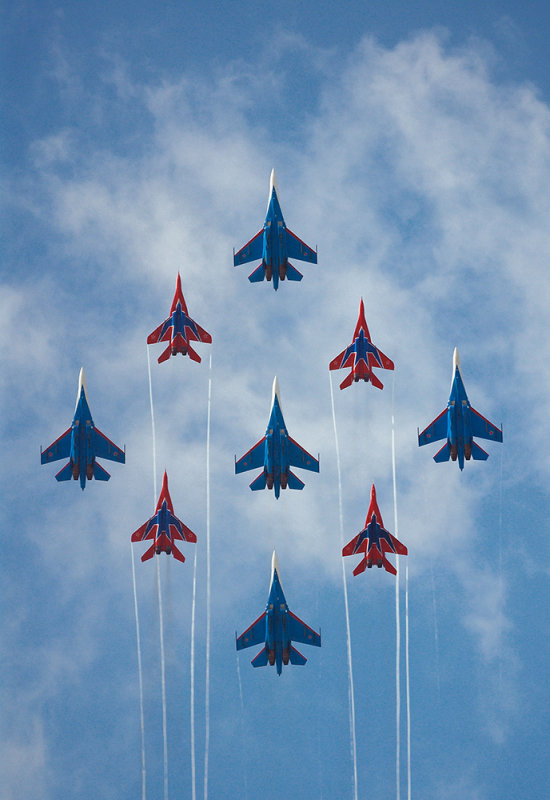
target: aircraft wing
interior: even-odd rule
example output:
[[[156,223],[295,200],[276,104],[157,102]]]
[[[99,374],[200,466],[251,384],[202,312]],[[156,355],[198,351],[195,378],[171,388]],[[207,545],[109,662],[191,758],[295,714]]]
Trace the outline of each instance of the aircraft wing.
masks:
[[[237,651],[248,647],[257,645],[266,641],[266,612],[264,612],[257,620],[236,639],[236,645]]]
[[[212,343],[212,338],[210,334],[201,327],[198,323],[194,322],[194,323],[198,337],[192,332],[188,338],[195,339],[204,343]]]
[[[446,409],[419,434],[418,438],[420,446],[436,441],[447,438],[447,409]]]
[[[167,332],[170,339],[170,334],[171,324],[169,324],[167,328],[167,323],[171,323],[170,316],[158,326],[147,338],[147,344],[152,344],[157,343],[160,341],[165,340]]]
[[[96,428],[94,429],[94,438],[95,456],[121,463],[125,463],[125,452],[121,449]]]
[[[264,437],[246,453],[235,463],[235,473],[238,474],[255,468],[264,467],[265,457],[265,437]]]
[[[183,523],[176,516],[169,512],[169,520],[170,530],[173,538],[183,540],[189,542],[196,542],[198,537]]]
[[[471,415],[471,423],[472,435],[475,437],[502,442],[503,439],[501,430],[471,407],[470,409]]]
[[[288,446],[289,464],[292,466],[298,467],[312,471],[319,472],[319,461],[316,459],[303,448],[294,440],[290,437],[288,437]]]
[[[355,351],[352,344],[344,350],[330,362],[329,366],[329,370],[334,370],[342,368],[346,366],[351,366],[354,364],[345,364],[350,355],[354,355]]]
[[[317,253],[287,228],[287,252],[288,258],[292,258],[313,263],[317,263]]]
[[[234,266],[254,260],[263,259],[263,228],[246,244],[236,253],[234,253]]]
[[[377,348],[374,348],[380,360],[381,364],[384,369],[390,370],[394,370],[394,362]],[[380,364],[376,358],[373,353],[369,353],[368,356],[369,367],[379,367]]]
[[[289,610],[288,622],[289,620],[288,633],[292,641],[317,646],[321,646],[321,635],[315,631]]]
[[[68,458],[70,456],[71,434],[71,428],[69,428],[47,448],[41,452],[41,464],[49,463],[56,460]]]

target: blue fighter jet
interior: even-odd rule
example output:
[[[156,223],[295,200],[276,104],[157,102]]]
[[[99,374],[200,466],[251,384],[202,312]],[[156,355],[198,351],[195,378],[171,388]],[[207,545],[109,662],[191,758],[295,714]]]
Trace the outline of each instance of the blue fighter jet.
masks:
[[[251,490],[274,489],[275,497],[279,497],[281,489],[289,488],[299,490],[303,489],[304,483],[290,470],[290,466],[300,467],[315,472],[319,472],[319,461],[310,454],[288,435],[283,416],[277,378],[275,377],[273,385],[273,391],[271,412],[265,436],[234,464],[236,474],[256,468],[263,467],[262,471],[250,485]]]
[[[79,479],[83,491],[87,480],[94,478],[101,481],[109,481],[110,475],[97,462],[96,458],[99,457],[125,464],[125,452],[110,440],[95,427],[88,404],[84,369],[80,368],[79,383],[75,413],[71,427],[66,431],[46,449],[41,451],[41,463],[43,464],[66,458],[70,458],[68,462],[55,476],[58,481],[66,481],[72,478]]]
[[[464,459],[486,460],[490,455],[473,441],[473,436],[499,442],[503,440],[502,431],[473,408],[468,400],[462,378],[458,351],[455,347],[453,355],[453,374],[450,395],[447,407],[423,432],[418,435],[419,446],[425,445],[438,440],[446,439],[445,445],[434,455],[434,461],[439,462],[458,459],[460,469],[464,469]]]
[[[273,168],[270,178],[270,186],[266,219],[263,228],[245,245],[234,255],[234,266],[255,260],[262,259],[262,263],[249,275],[249,282],[259,282],[265,279],[269,281],[273,280],[273,289],[278,290],[279,279],[283,280],[302,281],[302,274],[289,263],[288,259],[292,258],[317,264],[317,253],[307,245],[286,227],[280,206],[277,189],[275,170]]]
[[[236,638],[236,646],[238,650],[264,643],[264,647],[251,662],[254,667],[276,664],[277,674],[281,674],[283,664],[304,665],[307,660],[299,651],[292,646],[292,641],[321,647],[321,635],[312,629],[289,610],[281,584],[277,557],[274,550],[272,560],[272,570],[270,590],[265,612],[242,634]]]

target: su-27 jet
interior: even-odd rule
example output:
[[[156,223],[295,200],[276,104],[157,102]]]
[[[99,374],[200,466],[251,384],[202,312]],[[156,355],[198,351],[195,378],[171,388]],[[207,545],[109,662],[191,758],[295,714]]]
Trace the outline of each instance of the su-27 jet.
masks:
[[[125,464],[125,452],[95,427],[88,403],[84,368],[80,369],[77,399],[73,421],[70,428],[66,431],[47,448],[41,451],[41,463],[46,464],[60,459],[69,458],[68,462],[55,476],[57,481],[78,480],[83,491],[87,480],[94,479],[107,482],[111,475],[95,460],[99,457]]]
[[[329,363],[329,370],[348,368],[352,370],[340,385],[341,390],[360,380],[368,382],[382,390],[384,386],[372,370],[373,366],[393,371],[394,367],[393,361],[381,352],[370,340],[370,334],[366,323],[363,299],[361,299],[358,321],[354,333],[352,343]]]
[[[167,474],[165,470],[161,491],[154,515],[131,535],[131,541],[136,542],[146,540],[153,540],[153,545],[142,555],[141,560],[145,561],[162,552],[172,556],[183,563],[186,559],[176,546],[173,540],[178,540],[196,543],[197,537],[191,530],[174,515],[174,510],[169,492]]]
[[[170,316],[147,337],[147,344],[154,344],[162,341],[169,342],[167,347],[158,358],[159,364],[171,357],[178,354],[187,355],[193,360],[200,363],[202,359],[191,346],[189,341],[198,341],[206,343],[212,343],[211,335],[193,320],[189,315],[182,291],[180,274],[178,273],[176,290],[170,310]]]
[[[276,499],[280,494],[280,490],[285,488],[300,490],[304,488],[304,484],[290,469],[291,465],[319,473],[319,461],[310,454],[288,435],[282,412],[278,382],[276,376],[273,383],[273,390],[271,411],[265,436],[234,464],[236,474],[257,468],[262,467],[262,471],[250,485],[251,490],[273,489]]]
[[[459,355],[456,346],[453,355],[453,373],[449,400],[447,407],[418,437],[419,446],[446,439],[445,445],[434,455],[435,462],[451,461],[457,461],[461,471],[464,467],[464,460],[486,460],[490,455],[473,441],[473,436],[499,442],[503,441],[502,430],[485,418],[471,406],[466,393],[461,373]]]
[[[277,557],[274,550],[272,558],[272,566],[270,590],[265,612],[243,633],[236,638],[236,646],[238,650],[264,643],[264,646],[251,662],[253,667],[275,665],[279,676],[281,674],[283,664],[304,665],[307,660],[297,649],[292,646],[292,642],[296,642],[321,647],[321,636],[289,610],[282,587]]]
[[[262,263],[249,275],[249,282],[259,282],[265,279],[273,282],[273,289],[278,290],[279,280],[301,281],[303,276],[296,268],[291,265],[288,259],[291,258],[317,264],[317,252],[312,249],[291,231],[286,226],[279,203],[275,170],[271,170],[267,213],[263,228],[246,244],[234,255],[234,267],[255,260],[262,259]]]
[[[345,546],[342,551],[343,556],[353,555],[357,553],[364,553],[364,557],[354,569],[353,574],[358,575],[374,565],[380,568],[384,567],[390,573],[396,575],[396,569],[386,557],[386,553],[394,553],[400,555],[407,555],[408,551],[406,546],[384,528],[381,514],[377,502],[375,487],[373,483],[371,490],[371,496],[364,529]]]

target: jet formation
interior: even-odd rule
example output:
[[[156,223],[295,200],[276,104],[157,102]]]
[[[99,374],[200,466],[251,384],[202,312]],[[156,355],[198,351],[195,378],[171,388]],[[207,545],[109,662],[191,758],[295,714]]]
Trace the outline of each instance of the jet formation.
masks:
[[[249,277],[250,282],[272,281],[274,290],[278,290],[279,280],[302,281],[303,275],[287,260],[291,258],[317,264],[317,253],[286,227],[279,201],[275,171],[271,169],[270,184],[267,212],[263,228],[246,244],[234,255],[234,266],[261,259],[261,264],[253,271]]]
[[[418,436],[418,445],[422,446],[439,440],[446,439],[445,443],[433,458],[437,463],[450,460],[457,461],[461,471],[464,467],[464,460],[487,460],[489,454],[473,441],[473,436],[499,442],[503,441],[502,430],[485,418],[471,406],[466,393],[461,372],[458,350],[455,346],[453,354],[453,370],[449,400],[446,408]]]
[[[168,342],[168,345],[158,358],[159,364],[165,361],[170,357],[178,354],[187,355],[193,360],[200,363],[202,359],[191,346],[190,341],[197,341],[207,343],[212,343],[211,335],[193,320],[189,315],[182,290],[180,273],[178,273],[176,289],[170,311],[170,316],[161,323],[147,338],[147,344],[154,344],[160,342]]]
[[[154,554],[160,555],[162,551],[168,555],[172,554],[175,559],[183,563],[186,559],[176,546],[173,540],[178,540],[196,543],[198,538],[184,523],[175,516],[172,502],[168,488],[168,478],[165,470],[161,490],[154,515],[131,535],[131,542],[154,540],[152,544],[141,557],[142,562],[152,558]]]
[[[373,371],[373,366],[389,370],[394,370],[394,362],[381,352],[371,341],[369,330],[366,323],[363,299],[361,299],[358,319],[353,336],[353,342],[329,363],[329,370],[351,368],[350,372],[340,385],[341,390],[360,380],[370,383],[378,388],[383,390],[383,385]]]
[[[83,491],[87,480],[94,478],[101,481],[108,481],[111,475],[96,461],[98,457],[125,464],[125,452],[95,427],[88,403],[84,369],[80,368],[76,407],[71,427],[67,430],[47,448],[41,451],[41,463],[44,464],[69,457],[69,462],[55,475],[56,481],[79,480]]]
[[[297,649],[292,646],[292,642],[296,642],[321,647],[321,636],[295,615],[288,607],[281,583],[279,566],[276,552],[273,551],[270,589],[265,611],[241,635],[236,637],[236,649],[240,650],[263,643],[263,647],[251,662],[253,667],[260,667],[268,665],[276,665],[277,675],[281,674],[283,664],[304,665],[307,660]]]
[[[291,465],[319,473],[319,462],[293,439],[288,435],[282,411],[278,381],[276,376],[273,383],[271,412],[264,437],[257,443],[235,463],[235,473],[238,474],[256,468],[262,468],[262,471],[250,485],[250,490],[274,489],[275,498],[279,498],[281,489],[289,489],[303,490],[304,484],[290,469]]]

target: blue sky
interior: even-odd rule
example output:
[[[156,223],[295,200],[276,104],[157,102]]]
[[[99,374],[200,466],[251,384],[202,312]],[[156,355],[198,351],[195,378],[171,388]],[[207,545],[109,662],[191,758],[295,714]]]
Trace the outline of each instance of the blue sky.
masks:
[[[20,2],[3,11],[3,222],[1,306],[4,557],[2,563],[2,732],[0,792],[4,798],[136,798],[141,794],[141,751],[130,535],[154,510],[146,337],[167,314],[179,269],[190,314],[214,336],[200,366],[178,357],[160,366],[151,352],[159,475],[167,468],[175,511],[197,534],[196,730],[197,796],[203,796],[206,587],[206,432],[209,352],[212,356],[211,496],[212,618],[209,797],[353,798],[336,461],[327,364],[350,341],[362,295],[372,339],[394,362],[399,539],[409,547],[412,795],[426,800],[543,798],[548,785],[548,599],[549,359],[550,90],[546,58],[548,10],[536,3],[519,12],[512,3],[452,6],[349,3],[338,15],[328,4],[216,4],[57,4]],[[355,686],[359,798],[395,798],[395,579],[377,570],[354,579],[346,562]],[[373,481],[386,526],[393,531],[391,436],[392,375],[383,374],[384,392],[361,385],[334,392],[341,456],[345,542],[362,528]],[[191,797],[190,718],[190,647],[193,547],[184,544],[185,565],[162,558],[170,797]],[[323,633],[323,647],[308,650],[305,668],[252,670],[248,652],[236,655],[233,639],[265,608],[272,547],[276,546],[290,609]],[[415,436],[447,402],[454,346],[460,351],[464,381],[473,406],[504,428],[504,446],[492,445],[487,463],[436,465]],[[112,465],[107,484],[57,484],[38,453],[71,422],[80,366],[86,369],[90,405],[98,428],[128,449],[126,466]],[[250,493],[246,476],[234,476],[233,456],[243,454],[265,431],[275,373],[290,434],[321,459],[321,473],[306,475],[304,492]],[[301,284],[250,285],[246,267],[232,268],[232,255],[263,223],[271,168],[276,167],[282,208],[289,227],[319,251],[319,265],[304,265]],[[147,797],[163,796],[163,754],[158,621],[154,563],[142,564],[135,549],[143,660]],[[401,747],[401,796],[406,798],[405,747]]]

